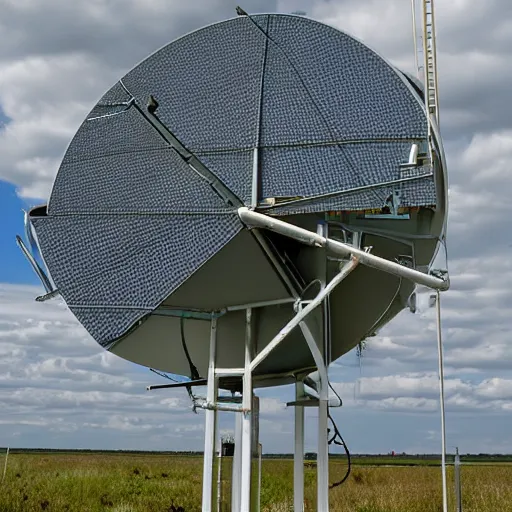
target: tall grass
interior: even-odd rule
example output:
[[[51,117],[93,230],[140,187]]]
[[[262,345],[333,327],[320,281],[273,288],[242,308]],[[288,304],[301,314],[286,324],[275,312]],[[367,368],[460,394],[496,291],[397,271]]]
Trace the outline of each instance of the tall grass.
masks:
[[[0,512],[32,512],[44,510],[48,512],[174,512],[178,511],[195,512],[201,509],[202,458],[196,457],[185,457],[153,455],[111,454],[12,454],[10,458],[5,480],[0,488]],[[330,492],[331,512],[439,512],[441,503],[440,469],[433,467],[380,467],[356,466],[347,482]],[[512,464],[492,466],[462,466],[463,512],[512,512]],[[293,511],[293,462],[288,460],[263,460],[261,510],[266,512]],[[307,512],[316,510],[316,468],[305,467],[305,499]],[[331,466],[331,481],[342,475],[346,467],[342,461],[332,461]],[[451,510],[454,510],[454,495],[451,491],[450,500]],[[229,502],[228,486],[224,484],[225,496]],[[223,476],[230,478],[230,472],[226,466]],[[453,475],[449,467],[448,478],[453,482]]]

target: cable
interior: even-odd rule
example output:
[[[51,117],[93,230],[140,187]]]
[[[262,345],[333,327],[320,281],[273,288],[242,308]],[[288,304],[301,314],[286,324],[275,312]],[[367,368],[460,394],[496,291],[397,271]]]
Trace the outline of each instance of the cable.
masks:
[[[334,430],[334,434],[328,441],[328,445],[334,444],[339,446],[343,446],[347,457],[347,462],[348,466],[345,474],[342,479],[336,482],[332,483],[329,487],[330,490],[341,485],[347,480],[350,474],[351,470],[351,459],[350,452],[334,421],[329,412],[328,417],[332,424]]]
[[[162,372],[160,372],[152,368],[149,368],[151,372],[152,372],[162,377],[172,381],[173,382],[179,383],[180,381],[177,380]]]
[[[189,364],[190,370],[190,380],[198,380],[201,378],[198,371],[196,367],[193,363],[188,350],[185,339],[184,328],[184,317],[180,317],[180,328],[181,340],[184,352]],[[186,386],[189,397],[192,402],[192,409],[194,413],[197,413],[197,398],[192,392],[191,386]]]
[[[330,388],[336,396],[338,398],[339,402],[339,406],[340,408],[343,404],[342,400],[340,396],[335,390],[332,385],[330,381],[328,383]],[[331,420],[332,422],[332,419]]]
[[[184,319],[182,316],[180,319],[180,328],[181,340],[184,352],[189,364],[190,370],[190,376],[191,380],[198,380],[201,378],[198,371],[196,367],[193,363],[189,354],[185,339],[184,328]]]

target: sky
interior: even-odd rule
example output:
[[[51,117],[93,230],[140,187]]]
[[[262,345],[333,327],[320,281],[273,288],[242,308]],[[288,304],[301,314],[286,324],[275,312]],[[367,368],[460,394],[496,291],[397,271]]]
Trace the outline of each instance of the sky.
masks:
[[[198,1],[158,0],[46,0],[0,1],[0,297],[0,446],[23,447],[194,450],[203,449],[203,414],[193,414],[185,391],[147,393],[144,387],[161,380],[143,368],[105,352],[92,340],[60,301],[37,303],[33,299],[43,291],[15,243],[15,235],[23,231],[23,208],[45,202],[66,147],[88,111],[119,78],[153,51],[190,30],[233,16],[237,3],[225,0]],[[452,289],[442,295],[448,451],[512,453],[510,430],[512,423],[512,258],[512,176],[512,104],[510,100],[512,29],[512,4],[507,0],[439,0],[436,5],[441,127],[448,162],[450,191],[448,250]],[[433,309],[414,315],[406,310],[368,342],[368,348],[360,362],[354,351],[342,357],[330,369],[330,379],[345,403],[332,413],[352,453],[440,453],[440,441],[436,335]],[[358,37],[400,68],[415,73],[409,0],[261,0],[246,0],[240,5],[248,12],[292,12],[298,10]],[[293,387],[257,391],[261,399],[260,439],[265,453],[293,451],[293,410],[285,406],[293,397]],[[306,450],[315,451],[315,410],[306,409]],[[221,419],[222,431],[232,430],[234,418],[226,412]]]

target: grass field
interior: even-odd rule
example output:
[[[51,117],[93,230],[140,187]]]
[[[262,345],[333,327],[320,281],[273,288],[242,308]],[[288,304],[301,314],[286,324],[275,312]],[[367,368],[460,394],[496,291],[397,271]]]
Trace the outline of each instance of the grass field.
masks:
[[[14,454],[9,456],[6,476],[0,488],[0,512],[28,512],[45,510],[49,512],[94,512],[101,511],[124,512],[200,512],[202,475],[202,458],[163,455],[105,454]],[[366,464],[353,466],[351,477],[345,484],[331,491],[331,512],[437,512],[441,510],[441,493],[440,468],[426,465],[413,467],[375,466]],[[468,465],[462,467],[463,512],[512,512],[512,464],[494,465]],[[263,459],[262,474],[261,511],[291,511],[293,500],[292,473],[292,460]],[[315,510],[316,470],[313,466],[305,469],[306,491],[306,510]],[[345,472],[345,462],[333,460],[331,464],[331,481]],[[448,468],[449,482],[453,481],[452,468]],[[453,491],[450,497],[452,510],[454,510]],[[0,469],[3,469],[3,457],[0,455]]]

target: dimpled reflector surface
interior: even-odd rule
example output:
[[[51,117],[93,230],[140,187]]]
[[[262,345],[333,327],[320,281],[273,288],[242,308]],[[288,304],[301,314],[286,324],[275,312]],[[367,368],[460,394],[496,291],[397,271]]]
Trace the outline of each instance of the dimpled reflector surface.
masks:
[[[167,45],[143,61],[111,88],[91,111],[70,144],[57,175],[45,215],[31,217],[45,262],[55,283],[71,310],[99,343],[106,347],[123,335],[227,244],[243,227],[235,211],[238,206],[272,197],[310,197],[346,192],[274,209],[279,214],[381,207],[393,190],[388,182],[411,176],[401,171],[400,164],[407,161],[412,143],[424,143],[427,136],[427,120],[422,101],[403,75],[359,41],[335,29],[307,18],[287,15],[259,15],[251,18],[239,17],[202,28]],[[166,133],[172,133],[235,197],[235,205],[227,205],[200,169],[193,169],[155,126],[155,118],[146,110],[150,94],[159,102],[155,115]],[[414,170],[421,179],[400,186],[402,206],[435,205],[435,186],[429,168]]]

